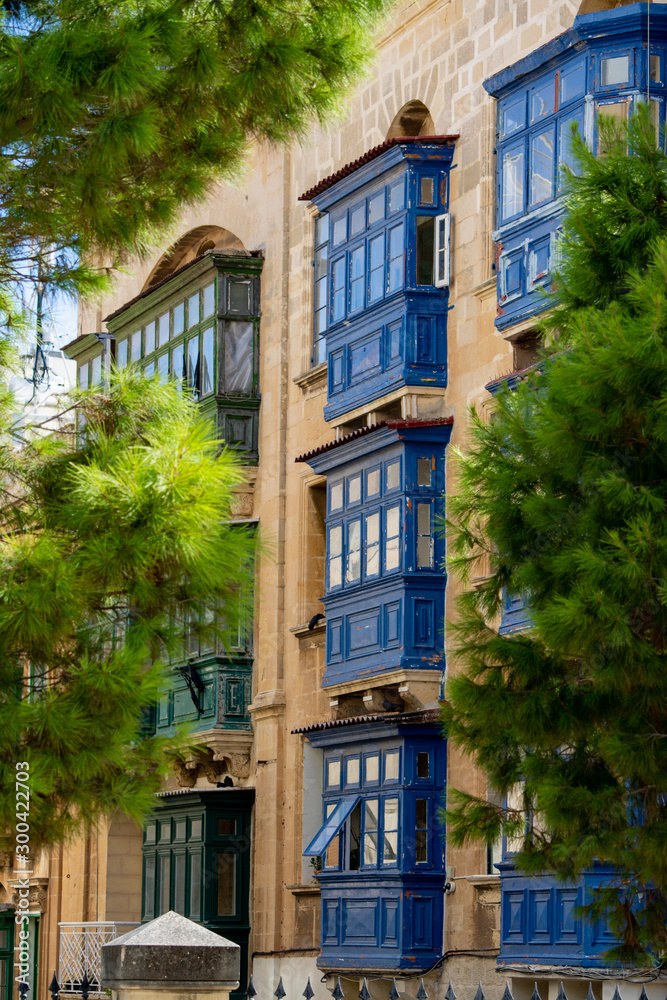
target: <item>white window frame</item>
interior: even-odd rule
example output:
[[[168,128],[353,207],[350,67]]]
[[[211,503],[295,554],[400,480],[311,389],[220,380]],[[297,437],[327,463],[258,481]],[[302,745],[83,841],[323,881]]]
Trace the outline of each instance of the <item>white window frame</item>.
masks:
[[[434,278],[436,287],[448,287],[450,283],[450,248],[451,216],[449,212],[440,215],[435,218]],[[440,263],[442,257],[442,277],[440,273]]]

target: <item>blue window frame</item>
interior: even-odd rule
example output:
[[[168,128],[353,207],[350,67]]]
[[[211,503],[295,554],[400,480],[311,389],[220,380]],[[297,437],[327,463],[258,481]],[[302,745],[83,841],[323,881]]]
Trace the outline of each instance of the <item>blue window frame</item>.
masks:
[[[317,217],[315,225],[315,258],[314,262],[315,278],[314,301],[314,338],[313,363],[317,365],[326,359],[326,341],[325,337],[327,325],[328,303],[328,268],[329,246],[329,213],[322,213]]]
[[[553,70],[516,94],[506,97],[499,102],[498,120],[499,208],[499,223],[505,225],[554,200],[560,187],[559,168],[563,162],[573,167],[571,144],[572,123],[576,122],[583,135],[586,82],[586,60],[580,57],[557,72]]]
[[[350,312],[354,313],[364,308],[365,304],[365,246],[363,243],[350,251],[350,275],[349,279],[350,293]]]

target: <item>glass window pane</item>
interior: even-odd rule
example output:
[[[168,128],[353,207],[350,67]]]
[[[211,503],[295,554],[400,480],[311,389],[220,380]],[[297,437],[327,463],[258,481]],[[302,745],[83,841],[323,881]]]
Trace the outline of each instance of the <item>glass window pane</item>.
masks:
[[[361,569],[360,551],[361,547],[361,524],[359,520],[355,520],[348,523],[347,542],[347,560],[346,583],[353,583],[359,581]]]
[[[330,529],[329,540],[329,551],[331,556],[337,556],[341,554],[342,550],[342,526],[338,525]]]
[[[218,836],[232,836],[236,834],[236,820],[232,819],[219,819],[217,826]]]
[[[334,221],[333,228],[333,241],[332,239],[333,247],[345,241],[347,237],[347,216],[343,215]]]
[[[419,503],[417,506],[417,529],[419,534],[422,535],[430,533],[430,520],[431,508],[430,504],[424,503]]]
[[[650,57],[650,78],[651,82],[661,82],[661,60],[659,55],[653,54]]]
[[[390,231],[389,291],[393,291],[403,285],[403,223]]]
[[[554,156],[554,133],[551,129],[531,138],[531,192],[530,196],[531,204],[535,205],[553,198]]]
[[[405,200],[404,193],[405,184],[403,178],[389,187],[389,212],[392,213],[403,209]]]
[[[199,292],[191,296],[188,301],[188,328],[198,324],[199,320],[200,300]]]
[[[420,203],[423,204],[431,205],[435,203],[435,192],[434,177],[420,177]]]
[[[146,325],[144,339],[144,355],[147,355],[151,353],[155,350],[155,330],[156,326],[154,320]]]
[[[250,281],[230,280],[228,286],[229,310],[247,315],[250,313]],[[324,264],[326,273],[326,247],[319,253],[324,255]],[[318,273],[317,277],[321,277]]]
[[[99,384],[101,380],[101,355],[99,355],[91,360],[91,379],[90,381],[91,387]]]
[[[215,309],[215,286],[213,282],[204,288],[203,293],[203,314],[202,318],[206,318],[214,313]]]
[[[574,172],[578,172],[578,168],[574,158],[572,137],[573,125],[577,124],[580,137],[583,137],[583,118],[581,112],[567,118],[561,121],[559,131],[559,165],[565,164]]]
[[[534,91],[531,96],[531,121],[535,121],[554,112],[555,83],[555,78],[553,78]]]
[[[524,153],[523,146],[512,150],[506,150],[503,155],[502,166],[502,188],[501,193],[502,219],[505,220],[523,211],[524,203]]]
[[[384,832],[383,839],[383,852],[382,865],[397,865],[397,847],[398,835],[397,831]]]
[[[432,216],[417,216],[416,222],[417,228],[417,285],[432,285],[434,281],[434,254],[435,220]]]
[[[341,482],[331,486],[330,491],[330,510],[335,510],[342,509],[343,503],[343,483]]]
[[[174,855],[174,910],[181,915],[185,915],[185,874],[186,858],[184,854]]]
[[[525,126],[525,115],[526,99],[524,93],[518,99],[513,101],[504,108],[501,113],[501,135],[504,138]]]
[[[400,462],[397,461],[390,464],[386,467],[386,489],[391,490],[397,488],[400,484]]]
[[[416,827],[422,829],[427,827],[427,799],[416,799]]]
[[[217,852],[217,876],[218,880],[217,903],[217,916],[234,916],[236,912],[236,877],[237,855],[233,852]]]
[[[431,487],[431,459],[427,458],[419,458],[417,461],[417,483],[418,487]]]
[[[365,219],[366,209],[365,202],[352,209],[350,217],[350,223],[351,235],[357,234],[365,229]]]
[[[417,567],[420,569],[432,568],[432,538],[425,536],[420,536],[417,540]]]
[[[346,783],[350,785],[358,785],[360,781],[360,761],[358,757],[348,758],[346,762]]]
[[[385,780],[398,780],[399,776],[399,751],[387,751],[384,756],[385,768]],[[386,802],[392,801],[396,804],[396,800],[386,800]]]
[[[399,532],[400,519],[399,508],[397,507],[393,507],[387,510],[386,519],[386,530],[387,536],[392,537],[397,536]]]
[[[353,312],[364,307],[365,277],[365,246],[356,247],[351,253],[350,258],[350,307]]]
[[[384,233],[370,241],[369,246],[370,281],[369,282],[369,299],[371,303],[381,298],[384,292]]]
[[[340,861],[340,833],[336,834],[328,845],[324,859],[324,868],[338,868]],[[336,807],[336,803],[327,803],[325,807],[325,818],[329,817]]]
[[[341,771],[341,761],[337,759],[327,761],[327,787],[340,787]]]
[[[345,257],[338,259],[333,265],[332,272],[332,291],[333,295],[332,310],[332,318],[333,322],[337,322],[343,318],[345,314]]]
[[[601,78],[602,86],[619,86],[629,83],[629,58],[627,54],[623,56],[609,57],[601,59]]]
[[[185,378],[184,361],[184,345],[181,343],[174,348],[172,352],[172,375],[180,385]]]
[[[146,855],[144,863],[144,899],[143,904],[144,912],[144,916],[151,916],[154,912],[156,859],[155,855]]]
[[[133,362],[139,360],[141,357],[141,332],[137,331],[130,337],[131,351],[131,359]]]
[[[152,378],[155,372],[155,364],[156,363],[152,362],[144,366],[144,374],[146,378]]]
[[[384,190],[372,196],[369,200],[369,225],[372,225],[384,218],[385,211],[384,210]]]
[[[330,588],[339,587],[342,585],[342,556],[335,557],[330,557],[329,568],[329,584]]]
[[[379,512],[375,512],[375,513],[368,515],[366,519],[366,540],[369,545],[377,543],[379,540],[380,524],[380,516]]]
[[[585,64],[581,63],[571,69],[561,72],[560,79],[560,103],[564,104],[578,97],[582,96],[585,92]]]
[[[379,494],[380,490],[380,472],[378,468],[367,473],[366,486],[366,492],[368,497],[369,497]]]
[[[328,245],[323,245],[317,252],[315,259],[315,272],[316,280],[320,280],[321,278],[326,277],[327,271],[328,249]]]
[[[173,336],[175,337],[184,331],[184,323],[185,303],[180,303],[174,307],[173,314]],[[160,345],[164,344],[163,336],[168,337],[168,315],[165,323],[166,327],[166,331],[163,335],[162,325],[163,317],[160,318],[160,323],[161,327],[160,332]]]
[[[117,344],[116,357],[118,369],[123,369],[127,364],[127,357],[128,343],[127,338]]]
[[[353,503],[360,502],[361,498],[361,474],[356,475],[348,478],[348,503],[352,504]]]
[[[195,395],[198,394],[200,381],[199,339],[199,337],[195,336],[189,340],[188,345],[187,372],[187,383],[188,387]]]
[[[170,870],[171,856],[168,854],[160,856],[160,879],[159,902],[159,908],[160,914],[168,912],[170,908]]]
[[[398,829],[398,798],[385,798],[383,805],[383,827],[386,832]]]
[[[250,394],[253,389],[254,359],[253,355],[254,339],[253,325],[251,321],[231,321],[226,324],[225,335],[225,391]]]
[[[214,387],[214,330],[211,326],[203,333],[202,340],[203,345],[201,377],[200,381],[201,385],[201,394],[205,395],[213,391]]]
[[[380,569],[379,550],[380,528],[380,515],[378,511],[366,517],[366,559],[365,572],[367,576],[374,576],[379,574]]]
[[[319,245],[328,241],[329,237],[329,217],[328,213],[322,213],[316,220],[316,245]]]
[[[428,779],[430,776],[430,753],[427,751],[417,753],[417,778]]]
[[[200,916],[201,886],[201,857],[200,853],[190,854],[190,918],[197,920]]]
[[[169,369],[168,354],[164,354],[158,358],[157,364],[158,366],[158,374],[161,382],[165,384],[168,378]]]
[[[363,865],[377,865],[378,823],[378,801],[373,799],[364,801],[364,828]]]
[[[364,757],[364,780],[367,782],[377,782],[379,779],[379,756],[376,754]]]

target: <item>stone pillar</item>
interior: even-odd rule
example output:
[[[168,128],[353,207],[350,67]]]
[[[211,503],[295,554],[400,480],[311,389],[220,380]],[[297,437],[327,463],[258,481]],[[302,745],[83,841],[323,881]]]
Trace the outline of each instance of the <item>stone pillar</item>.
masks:
[[[112,990],[112,1000],[229,1000],[229,994],[239,986],[240,946],[172,911],[102,946],[101,951],[101,987]]]

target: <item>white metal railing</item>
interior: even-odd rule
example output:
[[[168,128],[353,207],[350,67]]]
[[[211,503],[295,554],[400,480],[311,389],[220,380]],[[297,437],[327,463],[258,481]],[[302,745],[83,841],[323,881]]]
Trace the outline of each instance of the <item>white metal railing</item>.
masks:
[[[84,974],[87,973],[90,992],[100,992],[101,962],[101,946],[112,941],[135,927],[139,926],[139,922],[98,921],[100,922],[62,922],[58,925],[60,930],[58,979],[61,991],[67,993],[80,993]]]

